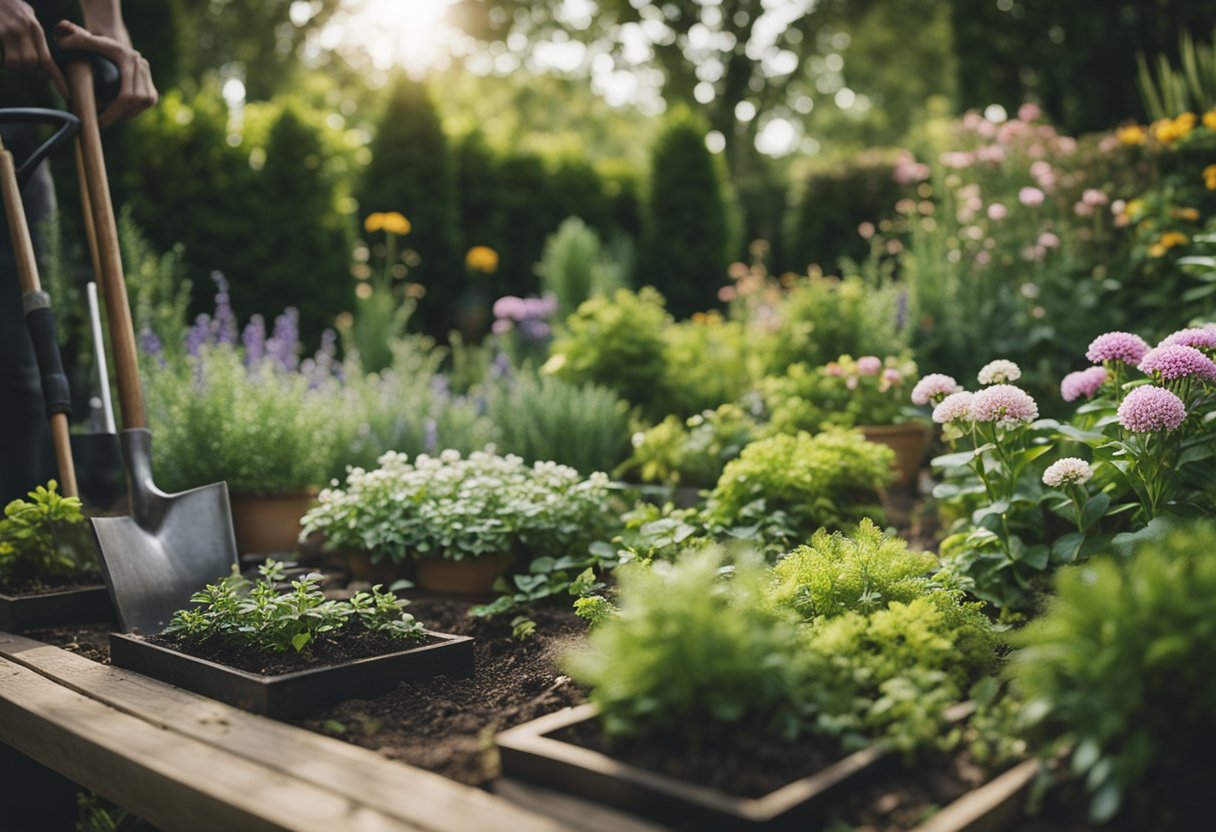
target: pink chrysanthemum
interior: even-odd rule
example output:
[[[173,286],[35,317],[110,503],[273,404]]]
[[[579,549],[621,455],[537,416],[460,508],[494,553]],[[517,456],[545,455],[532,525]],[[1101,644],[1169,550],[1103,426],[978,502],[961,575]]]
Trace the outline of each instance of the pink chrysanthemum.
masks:
[[[1092,466],[1087,462],[1081,459],[1073,457],[1067,457],[1056,461],[1045,470],[1042,479],[1043,483],[1050,487],[1059,487],[1066,484],[1081,484],[1092,478],[1094,472]]]
[[[970,403],[971,419],[982,422],[1028,422],[1038,418],[1038,407],[1033,398],[1020,388],[1006,384],[997,384],[976,393]]]
[[[988,363],[978,372],[977,379],[980,384],[987,385],[1010,382],[1019,379],[1022,373],[1019,366],[1013,362],[1002,358]]]
[[[875,356],[862,356],[857,361],[857,370],[860,375],[876,375],[881,371],[883,364],[882,360]]]
[[[911,399],[914,404],[923,405],[939,400],[951,394],[960,392],[962,388],[953,378],[945,374],[933,373],[925,376],[915,385],[911,393]]]
[[[1078,371],[1067,374],[1061,382],[1061,395],[1064,401],[1071,402],[1083,396],[1088,399],[1094,397],[1100,389],[1109,379],[1109,374],[1105,367],[1095,366],[1082,371]]]
[[[1178,345],[1193,347],[1199,349],[1216,350],[1216,327],[1209,325],[1204,327],[1183,329],[1173,333],[1165,338],[1159,343],[1158,347]]]
[[[1139,336],[1131,333],[1116,331],[1106,333],[1095,338],[1090,344],[1086,354],[1087,359],[1096,364],[1108,361],[1118,361],[1137,366],[1149,349],[1149,345]]]
[[[1134,389],[1127,395],[1117,412],[1120,423],[1126,430],[1137,432],[1147,432],[1166,431],[1177,428],[1186,418],[1185,405],[1177,395],[1160,387],[1150,386],[1143,386]]]
[[[1194,347],[1177,344],[1150,349],[1138,365],[1142,373],[1158,375],[1163,379],[1172,380],[1187,377],[1196,377],[1208,380],[1216,380],[1216,363]]]
[[[944,424],[971,419],[970,406],[974,394],[964,391],[959,391],[947,395],[935,408],[932,414],[932,419],[935,423]]]

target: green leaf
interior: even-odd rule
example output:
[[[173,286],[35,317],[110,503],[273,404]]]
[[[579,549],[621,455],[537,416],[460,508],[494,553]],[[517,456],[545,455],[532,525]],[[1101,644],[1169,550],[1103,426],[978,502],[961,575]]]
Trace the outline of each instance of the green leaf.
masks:
[[[1082,509],[1082,529],[1087,530],[1105,515],[1110,505],[1111,499],[1109,493],[1101,492],[1088,499]]]
[[[1102,824],[1113,818],[1118,811],[1123,797],[1118,786],[1114,781],[1110,781],[1093,796],[1090,804],[1089,817],[1092,822]]]
[[[312,639],[311,633],[306,631],[298,634],[292,637],[291,642],[292,645],[297,652],[301,651]]]
[[[1078,744],[1072,758],[1071,769],[1075,776],[1082,776],[1101,758],[1101,748],[1095,740],[1087,737]]]
[[[555,567],[555,559],[552,557],[545,556],[537,558],[530,563],[529,571],[534,574],[539,574],[552,572]]]
[[[1053,544],[1051,549],[1052,559],[1058,563],[1071,563],[1075,561],[1084,539],[1083,533],[1078,532],[1072,532],[1056,540]]]
[[[1042,570],[1046,568],[1050,560],[1051,552],[1046,544],[1037,544],[1026,549],[1022,552],[1015,559],[1037,570]]]

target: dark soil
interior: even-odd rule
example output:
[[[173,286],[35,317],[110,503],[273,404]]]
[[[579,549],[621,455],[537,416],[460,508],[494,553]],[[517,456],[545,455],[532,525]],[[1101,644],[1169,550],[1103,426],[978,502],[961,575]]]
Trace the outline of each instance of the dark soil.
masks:
[[[535,634],[521,641],[511,637],[510,615],[487,620],[468,617],[469,601],[423,597],[414,601],[408,610],[432,630],[475,637],[475,675],[467,679],[438,678],[430,681],[405,683],[393,692],[372,700],[349,700],[300,723],[305,727],[366,747],[385,755],[471,785],[484,786],[498,774],[498,760],[491,741],[494,733],[562,708],[583,703],[586,695],[559,670],[560,655],[584,636],[587,627],[568,607],[538,608],[528,614],[538,624]]]
[[[740,797],[759,798],[795,781],[814,774],[842,758],[843,754],[835,742],[815,739],[791,744],[780,743],[759,735],[743,734],[728,744],[702,746],[696,749],[682,750],[675,743],[658,740],[609,741],[603,734],[598,721],[589,720],[567,727],[548,736],[606,754],[621,763],[712,788]]]
[[[103,579],[99,572],[82,575],[76,575],[73,579],[60,582],[53,581],[47,582],[35,579],[4,584],[0,584],[0,594],[14,596],[34,596],[85,589],[92,589],[103,585]]]
[[[65,627],[53,629],[26,631],[22,636],[59,647],[105,665],[110,663],[109,648],[109,634],[113,628],[105,624],[94,624]]]
[[[419,639],[403,639],[372,631],[356,625],[321,635],[303,651],[272,651],[252,648],[219,638],[210,638],[200,641],[192,641],[176,635],[155,635],[146,637],[147,641],[194,657],[214,662],[248,672],[268,676],[273,676],[339,664],[411,649],[435,643],[442,639],[427,635]]]

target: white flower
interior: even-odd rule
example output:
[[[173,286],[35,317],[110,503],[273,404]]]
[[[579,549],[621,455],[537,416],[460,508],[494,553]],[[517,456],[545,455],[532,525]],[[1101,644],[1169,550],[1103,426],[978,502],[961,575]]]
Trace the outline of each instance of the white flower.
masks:
[[[1050,487],[1060,487],[1067,484],[1081,484],[1092,478],[1094,471],[1090,463],[1078,458],[1069,457],[1060,459],[1048,467],[1045,471],[1042,478],[1043,483]]]
[[[977,378],[980,384],[986,385],[1007,383],[1019,379],[1022,374],[1019,366],[1014,362],[1003,359],[998,359],[987,364],[979,371]]]

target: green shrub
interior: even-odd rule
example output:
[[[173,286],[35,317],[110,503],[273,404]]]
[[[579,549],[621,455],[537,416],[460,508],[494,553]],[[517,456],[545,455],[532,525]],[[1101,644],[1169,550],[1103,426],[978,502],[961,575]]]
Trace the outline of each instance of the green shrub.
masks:
[[[910,392],[917,379],[917,366],[908,358],[887,357],[873,372],[860,372],[858,360],[847,354],[815,370],[804,364],[793,364],[782,376],[770,376],[760,381],[759,388],[768,416],[768,431],[790,433],[802,430],[813,432],[825,425],[848,427],[867,425],[887,425],[909,420],[909,412],[914,413],[909,403]],[[877,362],[878,358],[870,355],[871,363]]]
[[[1099,558],[1059,573],[1056,597],[1050,601],[1046,614],[1014,638],[1019,648],[1010,666],[1015,688],[1027,701],[1025,712],[1041,742],[1072,746],[1072,773],[1092,792],[1091,814],[1098,823],[1113,817],[1126,797],[1137,794],[1150,801],[1155,788],[1167,788],[1200,770],[1211,771],[1211,746],[1216,737],[1216,578],[1216,527],[1208,523],[1173,531],[1158,542],[1143,543],[1129,559]]]
[[[688,416],[736,400],[748,390],[752,376],[750,361],[753,352],[748,347],[748,336],[742,323],[724,320],[718,312],[694,313],[692,320],[677,323],[665,328],[667,367],[663,388],[662,411]]]
[[[725,528],[754,526],[764,529],[778,542],[788,543],[807,538],[820,527],[841,527],[869,516],[881,516],[881,509],[874,504],[876,492],[890,481],[893,452],[884,446],[867,442],[859,432],[833,429],[815,436],[805,433],[775,436],[749,444],[737,459],[729,463],[708,499],[704,518],[711,525]]]
[[[6,506],[0,524],[0,585],[8,589],[20,589],[34,583],[45,584],[59,583],[98,570],[96,548],[83,516],[80,499],[59,495],[57,482],[51,479],[45,487],[39,486],[28,495],[28,500],[14,500]]]
[[[623,473],[635,473],[644,482],[658,482],[684,486],[712,487],[721,475],[726,464],[737,457],[745,447],[757,437],[758,428],[754,420],[737,405],[727,404],[683,420],[673,415],[633,438],[633,454],[617,471]]]
[[[551,376],[539,376],[525,370],[490,384],[485,391],[487,417],[496,430],[496,446],[501,452],[519,455],[527,463],[551,461],[567,465],[586,475],[596,471],[611,472],[624,456],[629,440],[628,405],[610,389],[593,385],[576,385]]]
[[[657,562],[651,567],[628,567],[619,571],[619,612],[600,622],[592,632],[586,647],[567,656],[566,667],[573,678],[591,688],[590,699],[600,710],[604,731],[609,737],[638,736],[670,738],[686,749],[722,741],[747,731],[789,741],[799,731],[800,719],[797,695],[799,676],[794,625],[762,600],[766,571],[754,560],[743,558],[731,563],[719,549],[687,554],[676,564]],[[730,563],[734,572],[724,579],[723,568]]]
[[[654,285],[667,297],[673,314],[683,317],[716,304],[716,289],[723,279],[735,246],[732,232],[725,177],[720,160],[710,153],[705,144],[707,126],[688,110],[681,110],[669,118],[652,149],[650,185],[646,205],[646,224],[637,273],[638,283]]]
[[[551,293],[558,298],[558,314],[562,319],[571,314],[585,301],[594,295],[609,293],[625,285],[625,264],[613,261],[606,251],[595,231],[578,217],[568,217],[546,241],[541,260],[536,269],[543,293]]]

